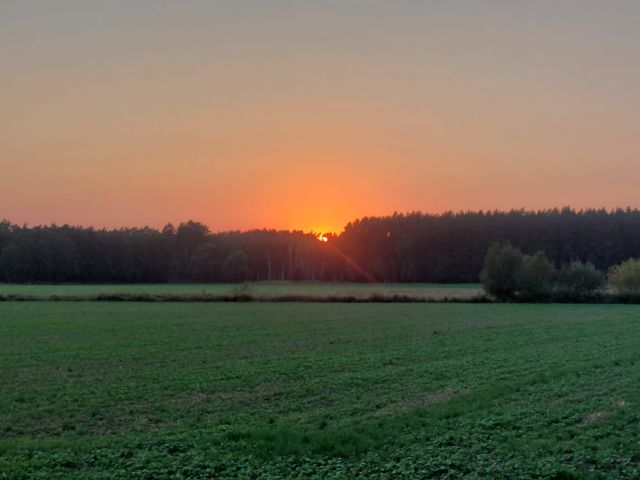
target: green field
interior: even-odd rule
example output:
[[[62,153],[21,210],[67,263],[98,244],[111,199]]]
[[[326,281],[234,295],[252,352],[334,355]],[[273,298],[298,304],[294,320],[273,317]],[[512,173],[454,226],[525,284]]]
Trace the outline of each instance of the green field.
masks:
[[[423,304],[215,303],[0,302],[0,479],[51,478],[346,478],[638,478],[640,470],[640,307],[625,305]]]
[[[323,296],[327,295],[364,296],[372,294],[395,295],[408,295],[425,298],[440,299],[445,297],[454,298],[469,298],[483,293],[479,284],[408,284],[309,282],[254,282],[243,284],[133,284],[119,285],[115,284],[101,285],[61,285],[57,284],[51,285],[0,284],[0,295],[14,294],[44,297],[55,295],[75,295],[120,294],[149,294],[153,295],[172,294],[200,294],[229,295],[241,289],[256,295],[276,296],[286,294]]]

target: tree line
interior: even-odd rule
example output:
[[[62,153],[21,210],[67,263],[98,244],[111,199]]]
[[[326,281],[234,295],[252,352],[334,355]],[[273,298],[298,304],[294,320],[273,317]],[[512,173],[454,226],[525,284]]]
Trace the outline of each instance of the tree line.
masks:
[[[631,257],[640,257],[640,211],[636,209],[598,210],[574,210],[565,208],[537,211],[525,210],[428,214],[419,212],[379,217],[366,217],[349,223],[340,235],[326,234],[327,242],[320,242],[316,235],[299,231],[260,230],[213,233],[202,223],[190,221],[175,226],[168,224],[160,230],[151,228],[96,229],[65,225],[21,226],[5,220],[0,223],[0,282],[85,282],[89,283],[174,282],[227,282],[275,280],[410,282],[478,282],[489,247],[495,243],[509,243],[529,256],[543,250],[551,262],[559,266],[578,260],[592,264],[598,271],[605,271]]]

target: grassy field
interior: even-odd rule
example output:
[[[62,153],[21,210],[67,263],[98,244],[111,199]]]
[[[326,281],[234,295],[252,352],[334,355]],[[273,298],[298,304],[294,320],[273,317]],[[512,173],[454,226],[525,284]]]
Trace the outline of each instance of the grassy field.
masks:
[[[286,295],[301,295],[322,296],[331,295],[354,296],[366,296],[371,294],[394,295],[406,295],[436,299],[447,297],[452,298],[468,298],[483,293],[479,284],[384,284],[300,282],[254,282],[245,284],[174,284],[80,285],[44,285],[0,284],[0,295],[14,294],[47,297],[54,295],[74,295],[123,294],[149,294],[153,295],[172,294],[184,295],[197,294],[230,295],[241,289],[251,294],[271,296]]]
[[[295,303],[205,304],[0,302],[0,479],[41,478],[343,478],[638,478],[640,469],[640,307],[619,305],[412,304],[329,304]]]

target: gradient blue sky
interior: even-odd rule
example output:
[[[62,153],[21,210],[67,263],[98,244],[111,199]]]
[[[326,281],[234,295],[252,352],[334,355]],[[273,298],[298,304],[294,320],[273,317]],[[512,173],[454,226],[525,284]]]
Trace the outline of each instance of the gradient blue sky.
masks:
[[[192,218],[207,222],[214,230],[259,227],[338,230],[352,218],[410,210],[439,211],[465,209],[639,206],[640,154],[640,1],[540,0],[536,1],[181,1],[1,1],[0,8],[0,217],[33,224],[54,222],[101,226],[152,225]]]

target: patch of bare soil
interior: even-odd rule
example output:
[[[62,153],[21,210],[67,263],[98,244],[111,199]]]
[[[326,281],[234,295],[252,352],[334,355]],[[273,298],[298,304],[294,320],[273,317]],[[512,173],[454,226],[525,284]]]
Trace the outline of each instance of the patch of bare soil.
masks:
[[[375,416],[407,411],[413,408],[446,402],[451,400],[456,397],[460,396],[468,392],[466,389],[458,389],[447,387],[421,397],[413,398],[406,398],[382,407],[376,411]]]
[[[583,427],[595,424],[606,419],[611,416],[613,412],[609,411],[597,411],[591,413],[584,417],[582,421],[579,426]],[[622,400],[617,400],[613,402],[614,409],[619,409],[628,406],[629,402]]]

